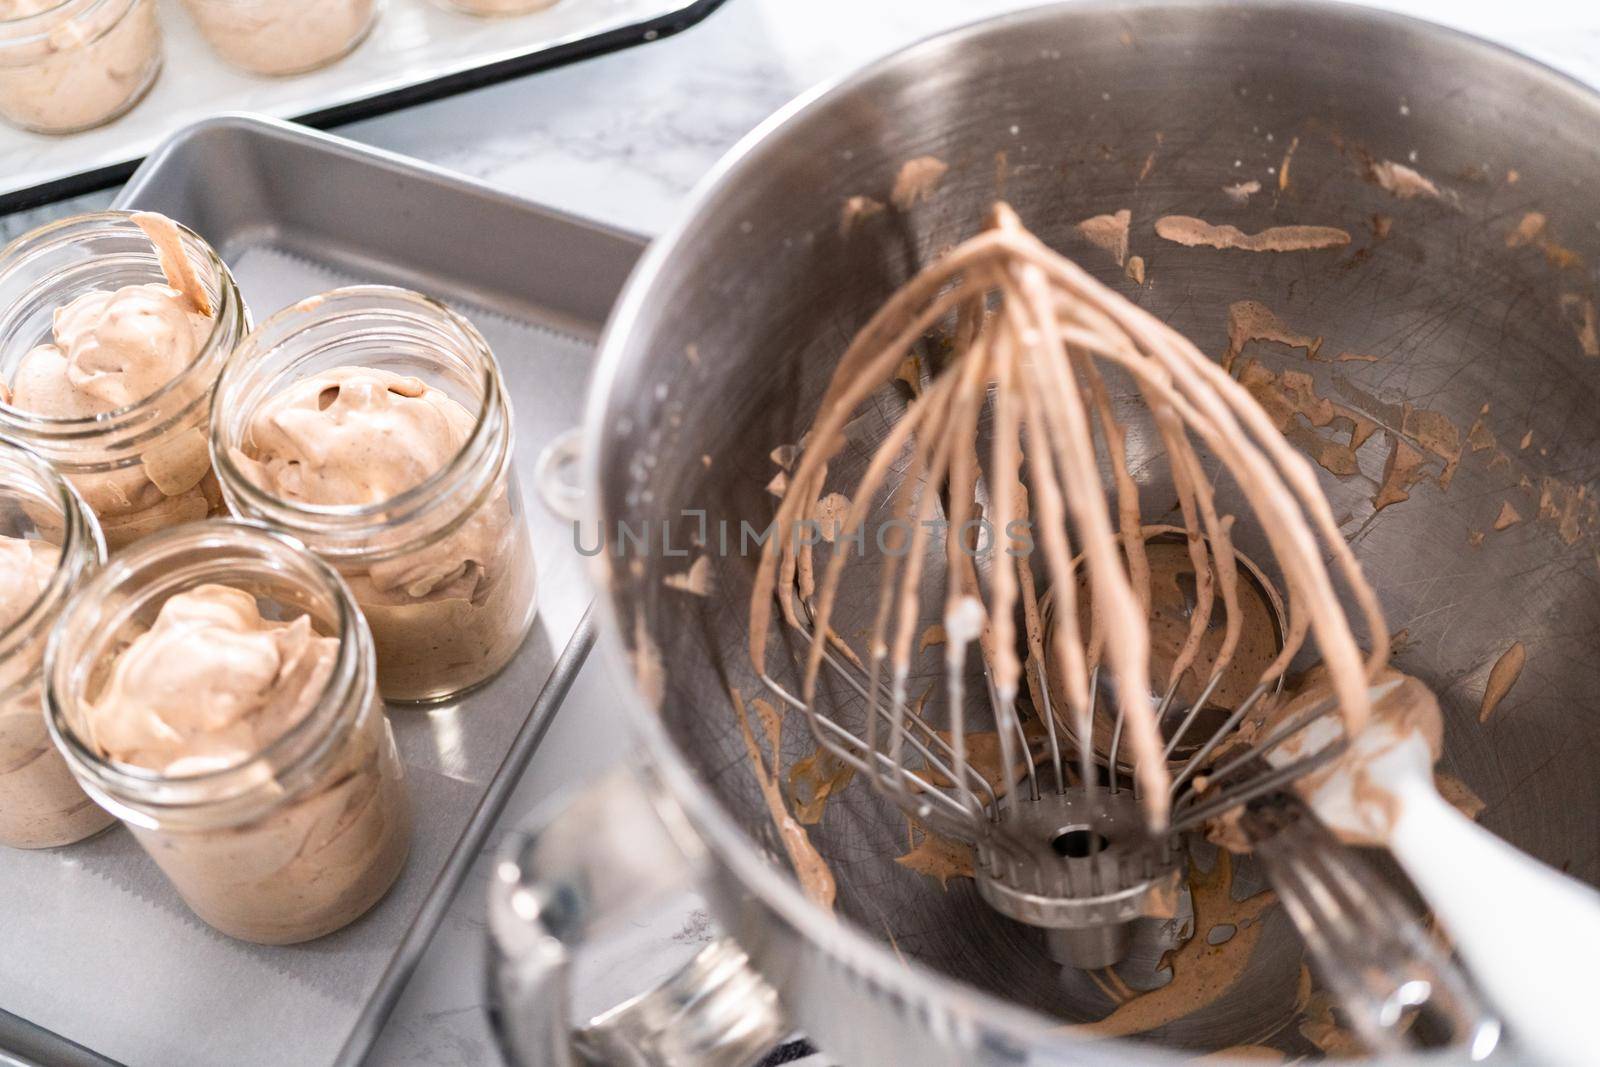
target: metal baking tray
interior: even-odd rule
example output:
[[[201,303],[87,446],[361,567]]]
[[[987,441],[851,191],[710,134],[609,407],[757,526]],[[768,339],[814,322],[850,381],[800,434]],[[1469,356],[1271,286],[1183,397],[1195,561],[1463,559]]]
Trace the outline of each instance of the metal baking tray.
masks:
[[[224,116],[177,134],[148,159],[116,204],[164,212],[201,232],[229,263],[257,320],[315,292],[354,282],[398,283],[434,295],[468,316],[486,336],[502,364],[516,418],[516,457],[537,556],[540,610],[530,641],[501,677],[454,705],[391,711],[409,782],[417,825],[410,862],[393,891],[375,910],[339,933],[296,947],[256,947],[222,937],[193,917],[126,831],[119,827],[80,845],[41,853],[0,849],[0,1060],[94,1063],[181,1066],[357,1063],[368,1049],[591,647],[590,594],[570,527],[539,505],[531,478],[539,450],[576,422],[598,332],[645,242],[640,238],[550,211],[443,171],[275,120]]]
[[[99,129],[69,136],[46,136],[0,127],[0,214],[106,187],[126,177],[141,158],[172,133],[218,113],[244,111],[289,119],[324,128],[667,36],[696,24],[724,0],[563,0],[546,10],[517,17],[481,18],[448,11],[431,0],[382,0],[384,9],[371,35],[350,55],[320,71],[292,77],[260,77],[233,70],[213,55],[177,0],[158,0],[166,44],[164,70],[152,91],[129,114]]]

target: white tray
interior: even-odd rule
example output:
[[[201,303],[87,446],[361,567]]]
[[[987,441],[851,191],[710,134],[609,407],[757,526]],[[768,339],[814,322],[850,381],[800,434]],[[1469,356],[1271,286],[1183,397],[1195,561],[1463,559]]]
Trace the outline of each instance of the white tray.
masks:
[[[281,78],[248,75],[230,68],[212,54],[177,0],[158,0],[167,47],[164,70],[148,96],[126,116],[96,130],[56,137],[27,133],[0,124],[0,214],[100,188],[124,178],[135,164],[175,131],[218,113],[247,111],[324,127],[673,33],[693,24],[718,6],[722,0],[561,0],[551,8],[524,16],[484,19],[448,11],[427,0],[388,0],[371,35],[349,56],[321,71]]]

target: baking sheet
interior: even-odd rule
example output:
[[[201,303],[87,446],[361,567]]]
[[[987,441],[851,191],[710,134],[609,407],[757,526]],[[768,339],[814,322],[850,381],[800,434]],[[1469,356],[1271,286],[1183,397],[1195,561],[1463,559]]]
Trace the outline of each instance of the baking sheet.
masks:
[[[50,1034],[130,1065],[333,1063],[357,1061],[369,1045],[593,640],[585,620],[590,597],[570,527],[540,506],[530,479],[539,449],[576,421],[598,330],[643,244],[638,238],[546,211],[438,170],[279,122],[235,118],[212,120],[180,135],[153,156],[121,196],[118,205],[162,211],[189,224],[214,244],[232,268],[257,321],[288,303],[338,285],[367,281],[411,286],[446,301],[480,327],[502,364],[517,418],[516,456],[538,561],[540,612],[528,644],[498,680],[454,705],[391,711],[417,819],[411,859],[395,888],[373,912],[336,934],[299,947],[255,947],[218,935],[192,916],[126,831],[119,827],[85,844],[44,852],[0,851],[0,1008]],[[38,1046],[39,1034],[0,1019],[0,1044],[20,1057]]]
[[[320,71],[289,77],[256,76],[236,71],[214,56],[182,8],[181,0],[158,0],[166,43],[164,68],[153,90],[130,113],[102,128],[64,137],[33,134],[0,125],[0,214],[99,188],[125,177],[135,163],[173,132],[218,113],[245,111],[327,126],[678,32],[713,11],[723,0],[562,0],[546,10],[516,17],[480,18],[449,11],[429,0],[382,0],[384,9],[372,33],[351,55]]]

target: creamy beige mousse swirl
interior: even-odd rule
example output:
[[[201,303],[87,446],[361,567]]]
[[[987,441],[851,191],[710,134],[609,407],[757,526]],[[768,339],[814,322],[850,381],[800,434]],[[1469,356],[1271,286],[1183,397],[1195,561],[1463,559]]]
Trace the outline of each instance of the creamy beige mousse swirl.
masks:
[[[67,766],[51,742],[44,722],[38,673],[42,649],[36,643],[0,660],[0,845],[22,848],[54,847],[78,841],[110,825],[114,820],[79,789]],[[60,560],[60,548],[45,541],[0,535],[0,635],[6,635],[30,613],[52,580]]]
[[[268,492],[298,505],[380,505],[418,486],[450,464],[475,430],[475,416],[451,397],[419,379],[372,368],[345,365],[304,378],[262,404],[247,426],[244,448],[231,456],[244,476]],[[503,664],[522,641],[533,570],[530,552],[503,485],[454,531],[427,546],[344,574],[373,631],[382,691],[392,700],[422,699],[474,685]]]
[[[0,116],[23,128],[46,133],[67,133],[91,128],[115,118],[134,105],[160,72],[162,44],[155,0],[0,0]]]
[[[52,341],[34,348],[21,360],[12,384],[14,406],[55,417],[84,418],[126,407],[146,398],[179,374],[200,353],[211,330],[211,317],[196,312],[182,293],[166,285],[151,283],[83,294],[55,312]]]
[[[128,408],[149,398],[178,377],[203,353],[213,331],[214,319],[202,289],[190,273],[180,245],[176,253],[162,247],[162,262],[172,284],[148,283],[83,293],[55,311],[51,339],[25,353],[12,378],[9,403],[19,410],[56,419],[85,419]],[[145,453],[142,463],[105,472],[74,474],[71,480],[100,519],[108,544],[115,550],[156,529],[200,519],[223,510],[220,488],[211,472],[206,435],[198,426],[161,441]],[[177,237],[164,217],[139,216],[158,245]]]
[[[118,653],[102,692],[84,711],[85,740],[97,755],[114,763],[151,770],[169,779],[196,777],[245,765],[308,717],[326,689],[339,650],[339,638],[318,635],[307,615],[286,623],[263,618],[254,596],[233,587],[208,583],[166,600],[151,628]],[[189,830],[131,828],[199,917],[226,934],[261,943],[286,944],[320,936],[353,921],[382,897],[397,876],[409,848],[410,821],[398,762],[384,715],[373,707],[330,771],[312,789],[285,796],[281,804],[241,825]]]
[[[374,23],[379,7],[375,0],[183,0],[191,16],[212,49],[229,64],[254,73],[270,75],[302,74],[329,64],[345,56],[363,40]]]
[[[239,765],[254,757],[308,715],[328,681],[338,649],[338,639],[318,635],[304,614],[287,625],[262,618],[254,596],[223,585],[206,585],[167,600],[154,625],[116,658],[107,687],[87,712],[88,740],[101,755],[118,763],[146,768],[170,777],[192,776]]]

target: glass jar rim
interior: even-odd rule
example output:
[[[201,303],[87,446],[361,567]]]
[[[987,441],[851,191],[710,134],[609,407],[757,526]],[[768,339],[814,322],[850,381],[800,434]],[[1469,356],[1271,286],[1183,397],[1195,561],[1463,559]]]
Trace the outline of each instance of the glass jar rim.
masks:
[[[61,512],[63,528],[59,559],[48,582],[28,608],[11,626],[0,632],[0,659],[7,658],[34,633],[43,622],[62,608],[84,568],[78,561],[86,542],[96,565],[103,564],[107,556],[103,535],[92,512],[75,489],[44,457],[13,438],[0,434],[0,458],[23,465],[37,476],[39,485],[48,487]]]
[[[327,522],[345,524],[357,528],[396,521],[394,516],[419,512],[478,459],[489,435],[500,431],[493,418],[497,414],[508,429],[512,416],[498,364],[486,339],[470,320],[438,300],[413,290],[388,285],[358,285],[338,288],[293,304],[264,319],[232,352],[219,374],[212,411],[211,462],[226,490],[241,497],[249,508],[295,528]],[[417,484],[391,497],[370,504],[328,505],[293,502],[268,491],[245,474],[233,460],[225,425],[234,404],[228,402],[240,379],[258,361],[293,337],[292,333],[263,349],[261,340],[294,318],[332,303],[353,301],[352,315],[379,299],[409,305],[450,326],[479,361],[481,398],[472,431],[447,463]],[[492,467],[497,474],[511,455],[510,434],[505,434]]]
[[[139,3],[146,2],[153,4],[155,0],[59,0],[55,4],[41,11],[16,18],[0,20],[0,57],[10,50],[22,51],[27,48],[50,44],[52,36],[62,23],[92,17],[120,4],[123,10],[100,30],[77,44],[92,45],[114,30]]]
[[[0,425],[23,425],[45,431],[51,439],[65,441],[96,436],[158,406],[180,388],[192,370],[206,363],[230,326],[245,324],[245,315],[236,282],[225,262],[207,240],[182,223],[172,219],[187,252],[193,247],[203,253],[202,261],[217,283],[218,306],[213,309],[211,330],[196,357],[171,379],[143,398],[113,410],[88,416],[61,417],[28,411],[0,399]],[[80,230],[99,223],[108,228],[131,224],[135,211],[113,210],[75,215],[46,224],[18,236],[0,249],[0,281],[35,255],[69,245],[82,238]]]
[[[319,760],[341,739],[338,711],[358,688],[364,701],[377,693],[371,639],[349,588],[335,571],[294,537],[250,520],[216,519],[177,526],[149,535],[114,557],[71,596],[50,639],[46,655],[45,716],[49,734],[75,770],[84,771],[120,805],[149,810],[172,811],[240,800],[262,779],[251,775],[251,768],[284,762],[274,780]],[[63,657],[64,635],[73,616],[146,567],[184,548],[201,546],[224,538],[268,553],[286,551],[296,557],[331,596],[336,609],[339,645],[333,670],[312,708],[294,725],[247,759],[221,768],[190,775],[169,775],[147,768],[115,762],[93,751],[72,727],[61,698],[74,669]],[[129,799],[129,792],[161,786],[196,794],[190,799],[161,802]],[[210,787],[236,779],[243,788],[217,793]],[[182,578],[188,584],[196,577],[191,568]]]

